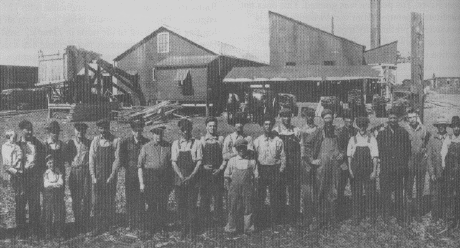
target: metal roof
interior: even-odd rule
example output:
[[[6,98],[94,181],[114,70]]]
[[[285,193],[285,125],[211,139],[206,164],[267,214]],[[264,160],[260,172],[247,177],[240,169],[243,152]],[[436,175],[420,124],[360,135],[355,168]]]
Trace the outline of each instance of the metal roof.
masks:
[[[366,64],[394,64],[394,66],[397,62],[397,41],[394,41],[394,42],[387,44],[368,50],[364,52],[364,56]]]
[[[155,64],[155,67],[188,67],[205,66],[212,62],[213,61],[219,57],[217,56],[171,56]]]
[[[271,66],[261,67],[249,67],[233,68],[229,74],[228,73],[224,80],[225,83],[238,82],[246,82],[250,83],[254,82],[295,81],[314,81],[331,80],[335,81],[342,80],[369,79],[379,79],[381,74],[380,70],[367,65],[359,66],[333,66],[311,65],[306,65],[304,66],[269,67]]]

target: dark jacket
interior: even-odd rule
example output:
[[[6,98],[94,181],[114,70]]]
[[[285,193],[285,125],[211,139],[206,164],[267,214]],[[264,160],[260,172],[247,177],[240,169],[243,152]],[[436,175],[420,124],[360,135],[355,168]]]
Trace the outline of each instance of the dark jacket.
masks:
[[[120,158],[121,166],[125,168],[127,170],[134,173],[137,177],[138,161],[139,156],[142,146],[149,142],[149,139],[146,138],[142,136],[137,144],[135,142],[134,136],[131,135],[131,136],[122,140],[120,144]]]
[[[379,151],[379,155],[381,162],[381,171],[386,171],[404,169],[408,169],[408,162],[411,155],[411,143],[408,132],[402,127],[398,125],[393,131],[389,126],[385,127],[378,133],[377,140]]]
[[[320,128],[319,128],[312,134],[312,138],[307,141],[308,142],[305,146],[305,157],[308,158],[308,159],[310,163],[314,160],[318,159],[323,139],[324,127],[324,126]],[[333,132],[335,137],[339,138],[340,133],[340,129],[339,129],[334,126],[333,127]]]

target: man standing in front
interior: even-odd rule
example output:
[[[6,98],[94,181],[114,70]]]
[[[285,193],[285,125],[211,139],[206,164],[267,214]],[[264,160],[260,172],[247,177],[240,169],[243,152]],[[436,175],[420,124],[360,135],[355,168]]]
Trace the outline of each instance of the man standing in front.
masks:
[[[281,176],[280,201],[281,207],[280,211],[288,218],[290,223],[295,223],[300,215],[300,169],[300,129],[291,124],[292,110],[284,108],[279,113],[282,122],[272,130],[277,133],[279,138],[283,141],[286,158],[286,167]],[[287,211],[286,200],[286,187],[289,197],[289,211]]]
[[[138,174],[140,187],[140,191],[143,193],[145,202],[147,205],[147,209],[141,221],[144,225],[143,230],[147,234],[154,234],[155,228],[160,231],[165,231],[166,226],[167,208],[168,198],[172,185],[173,171],[171,161],[171,144],[163,140],[165,126],[160,126],[152,129],[153,139],[141,148],[138,161]]]
[[[119,165],[120,145],[120,140],[110,132],[110,121],[104,119],[97,122],[96,125],[100,134],[94,138],[91,144],[89,156],[89,164],[94,196],[94,214],[96,221],[96,227],[91,236],[96,236],[104,232],[108,229],[115,214],[115,206],[116,184],[117,169]]]
[[[411,155],[411,144],[408,132],[398,124],[397,110],[391,109],[387,112],[388,116],[388,125],[382,128],[378,134],[377,139],[379,153],[379,157],[381,162],[380,167],[380,177],[381,193],[383,205],[383,218],[385,222],[389,221],[392,198],[390,197],[394,191],[395,197],[395,202],[396,218],[400,224],[404,224],[406,219],[406,206],[404,198],[405,181],[408,171],[408,162]]]
[[[29,217],[29,224],[31,227],[33,236],[36,237],[40,234],[40,214],[41,210],[40,201],[40,192],[42,188],[42,176],[45,170],[45,164],[44,159],[45,149],[43,145],[33,134],[33,127],[31,122],[27,120],[24,120],[19,123],[19,127],[22,135],[18,145],[22,148],[23,158],[23,165],[24,171],[22,180],[24,193],[16,196],[16,215],[17,225],[22,237],[27,237],[26,220],[26,205],[28,205]]]
[[[122,140],[120,144],[120,161],[125,170],[125,184],[126,206],[128,221],[128,229],[131,230],[139,229],[141,220],[140,214],[144,210],[141,207],[141,199],[139,186],[138,169],[138,160],[140,151],[143,145],[145,145],[149,140],[142,135],[144,128],[144,122],[141,120],[133,120],[130,124],[132,133],[129,137]]]
[[[442,163],[441,153],[442,145],[447,137],[447,128],[449,124],[447,119],[443,117],[439,117],[433,125],[437,128],[437,133],[431,136],[427,146],[427,168],[431,179],[430,183],[432,195],[432,217],[434,222],[440,219],[440,218],[445,220],[446,214],[446,210],[445,205],[446,201],[446,195],[445,172]]]
[[[225,164],[222,155],[222,149],[224,140],[223,136],[218,135],[217,130],[217,119],[214,117],[208,117],[205,122],[206,128],[206,135],[201,138],[202,152],[202,162],[203,170],[201,171],[200,182],[200,191],[201,203],[200,203],[202,211],[203,219],[209,224],[208,218],[216,222],[222,219],[223,215],[223,203],[224,181],[223,173],[224,173],[226,162]],[[214,216],[211,215],[211,198],[214,198]]]
[[[315,114],[315,110],[311,108],[306,108],[302,111],[302,115],[306,120],[306,124],[302,127],[301,132],[301,168],[300,172],[301,184],[301,200],[303,204],[303,220],[302,227],[309,228],[312,223],[315,212],[315,199],[317,195],[316,178],[316,167],[310,164],[310,159],[307,150],[310,149],[311,140],[318,127],[314,122]]]
[[[411,144],[411,155],[409,161],[409,175],[407,187],[407,192],[409,200],[411,200],[413,195],[413,186],[415,181],[416,188],[415,211],[416,209],[415,216],[416,220],[419,222],[421,221],[421,217],[424,210],[423,202],[422,198],[424,189],[426,172],[427,172],[426,163],[426,147],[429,140],[429,133],[424,126],[417,120],[419,120],[417,112],[413,109],[408,110],[408,116],[409,122],[405,129],[408,131]]]
[[[346,214],[344,213],[345,207],[345,189],[347,185],[350,178],[350,173],[348,168],[349,166],[348,159],[345,158],[342,162],[341,160],[338,189],[337,207],[338,213],[336,213],[339,219],[343,219]],[[346,154],[348,145],[350,138],[355,136],[359,131],[353,125],[354,121],[354,117],[350,109],[346,109],[343,113],[343,117],[344,125],[340,130],[339,139],[339,149],[342,154]]]
[[[236,131],[226,136],[224,140],[222,153],[223,157],[223,159],[227,161],[231,159],[233,157],[235,157],[239,154],[234,146],[237,140],[241,139],[245,139],[248,143],[248,147],[246,148],[252,152],[254,151],[252,137],[245,134],[244,131],[244,126],[247,122],[247,120],[243,114],[242,113],[238,113],[233,120],[233,121]]]
[[[273,225],[279,221],[280,213],[280,195],[281,187],[280,182],[281,178],[280,175],[284,170],[286,166],[286,158],[283,141],[272,131],[275,119],[269,115],[268,115],[263,118],[263,126],[264,134],[255,139],[254,144],[254,148],[259,166],[259,180],[257,202],[259,211],[261,210],[266,198],[267,186],[270,194],[270,224]],[[263,217],[259,215],[258,219],[259,225]]]
[[[460,183],[460,116],[453,116],[451,122],[450,126],[453,131],[453,135],[449,135],[444,141],[441,150],[442,166],[444,169],[446,177],[447,193],[448,197],[453,196],[453,204],[454,220],[449,229],[459,228],[458,227],[460,219],[460,191],[459,187]]]
[[[339,176],[340,164],[343,161],[345,154],[341,153],[338,142],[339,133],[339,129],[333,125],[333,112],[328,109],[324,109],[321,114],[324,122],[324,126],[315,132],[308,146],[306,157],[310,160],[309,163],[317,167],[316,178],[318,190],[318,210],[318,226],[315,227],[319,229],[327,226],[329,224],[335,224],[336,220],[335,216],[336,210],[335,202],[337,198],[337,193]]]
[[[88,126],[84,123],[74,123],[75,132],[75,136],[73,139],[69,140],[66,146],[66,154],[68,158],[70,168],[69,181],[69,188],[71,193],[72,203],[72,208],[74,215],[75,225],[77,232],[83,232],[88,227],[87,225],[90,216],[91,198],[91,180],[89,172],[89,152],[91,141],[85,137]]]

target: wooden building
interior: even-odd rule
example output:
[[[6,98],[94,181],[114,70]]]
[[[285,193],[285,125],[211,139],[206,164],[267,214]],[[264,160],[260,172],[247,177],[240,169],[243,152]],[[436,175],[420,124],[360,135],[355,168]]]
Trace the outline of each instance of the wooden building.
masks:
[[[114,59],[116,67],[138,77],[140,86],[147,104],[154,104],[158,101],[166,100],[175,101],[186,106],[206,106],[207,102],[217,110],[221,109],[223,101],[221,100],[225,90],[222,84],[222,80],[233,67],[247,67],[264,65],[252,56],[227,44],[212,41],[190,33],[185,34],[169,27],[162,26]]]
[[[0,65],[0,92],[5,89],[22,88],[32,88],[37,83],[38,79],[38,67],[28,66],[20,66],[4,65]]]
[[[269,17],[270,37],[269,41],[270,53],[270,66],[285,66],[308,65],[342,66],[363,65],[364,63],[363,55],[366,47],[349,40],[311,26],[301,22],[277,13],[269,11]]]

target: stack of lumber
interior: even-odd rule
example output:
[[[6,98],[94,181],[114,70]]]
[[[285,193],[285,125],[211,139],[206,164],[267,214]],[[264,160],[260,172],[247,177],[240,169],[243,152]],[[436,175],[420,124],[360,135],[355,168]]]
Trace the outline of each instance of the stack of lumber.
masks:
[[[80,103],[76,104],[71,107],[69,116],[71,121],[75,122],[80,121],[96,121],[100,119],[106,118],[110,118],[112,114],[112,111],[119,109],[119,102],[101,102],[93,104],[87,103]]]
[[[146,125],[158,125],[166,123],[172,119],[179,118],[186,118],[186,117],[173,112],[175,112],[183,107],[176,103],[172,103],[169,101],[163,101],[156,105],[147,107],[139,111],[131,113],[125,117],[128,122],[135,119],[142,119]]]

